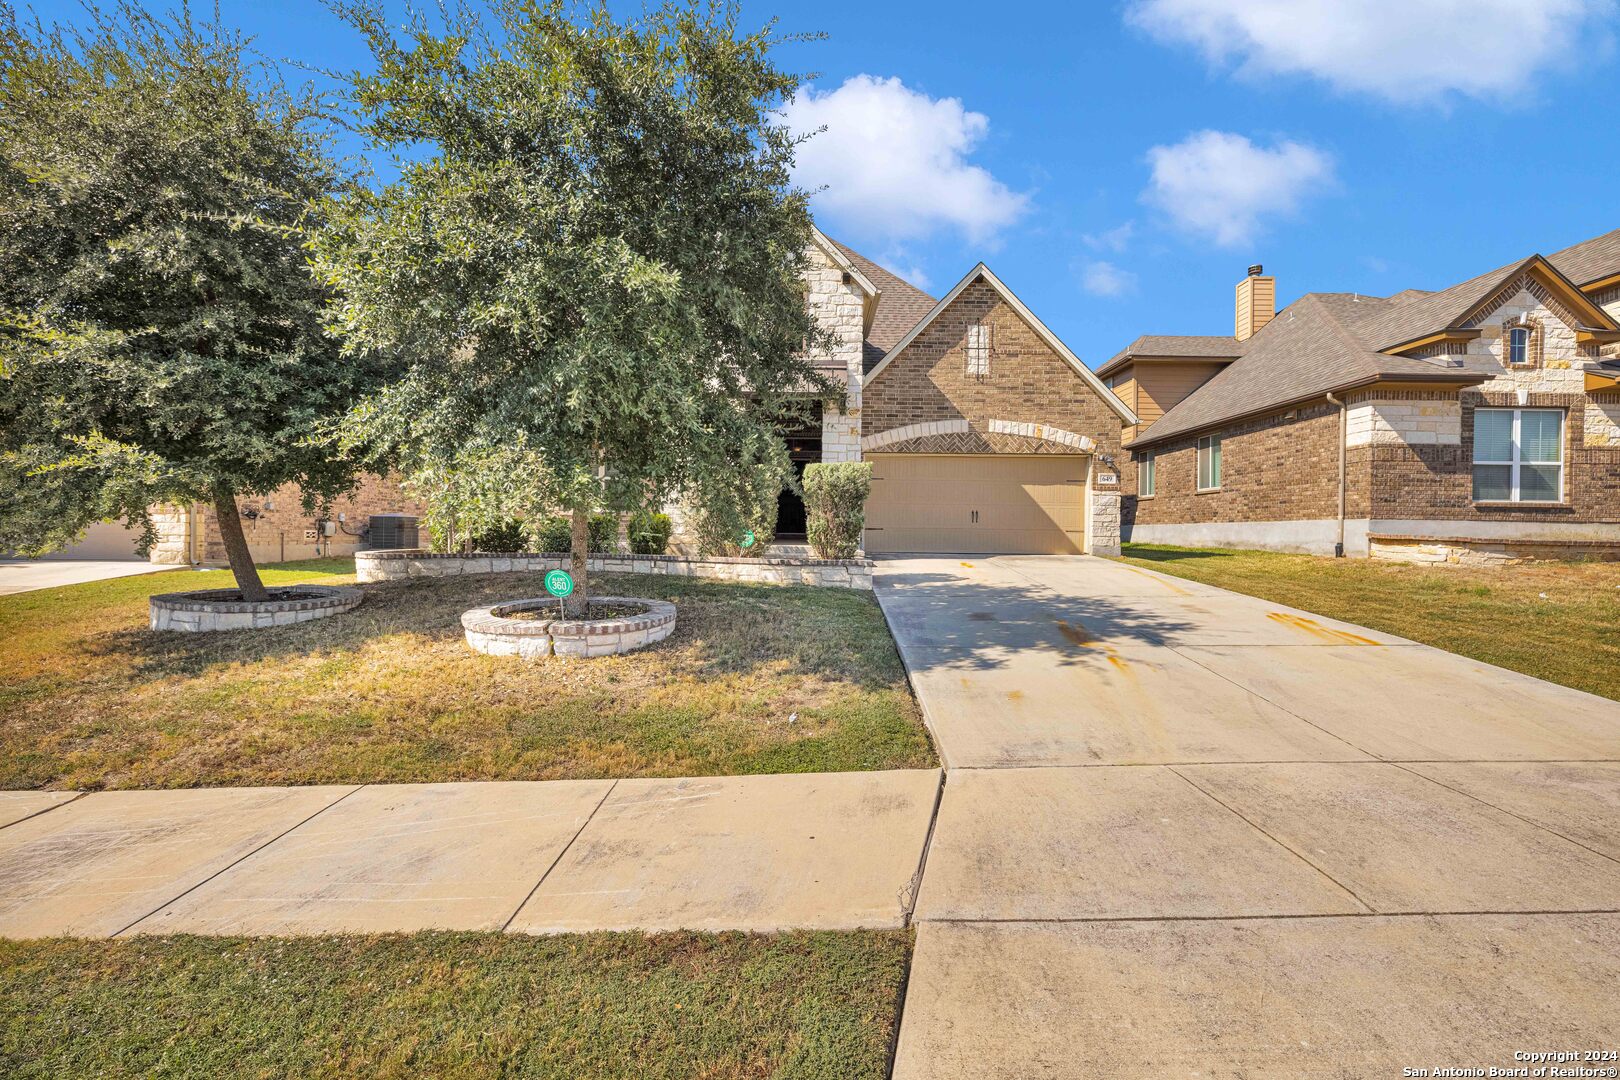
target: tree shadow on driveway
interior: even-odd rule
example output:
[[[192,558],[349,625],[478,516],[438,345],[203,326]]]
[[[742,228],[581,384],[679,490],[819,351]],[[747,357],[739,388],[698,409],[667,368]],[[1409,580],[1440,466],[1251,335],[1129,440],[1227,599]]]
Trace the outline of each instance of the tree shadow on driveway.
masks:
[[[1166,645],[1198,625],[1163,607],[1111,597],[1067,596],[1034,582],[988,582],[933,572],[902,572],[882,575],[879,586],[880,601],[910,669],[991,670],[1009,666],[1015,657],[1026,662],[1032,655],[1055,666],[1105,667],[1114,663],[1117,648]],[[1197,597],[1187,601],[1196,608]]]

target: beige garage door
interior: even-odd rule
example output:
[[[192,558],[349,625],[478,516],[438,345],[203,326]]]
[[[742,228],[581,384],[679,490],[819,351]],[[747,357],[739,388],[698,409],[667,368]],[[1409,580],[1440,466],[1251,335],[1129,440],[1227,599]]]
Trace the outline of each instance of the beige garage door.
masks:
[[[870,454],[874,478],[867,508],[866,550],[870,553],[911,552],[1077,554],[1084,550],[1083,500],[1089,457],[1077,455],[1044,455],[1039,456]]]

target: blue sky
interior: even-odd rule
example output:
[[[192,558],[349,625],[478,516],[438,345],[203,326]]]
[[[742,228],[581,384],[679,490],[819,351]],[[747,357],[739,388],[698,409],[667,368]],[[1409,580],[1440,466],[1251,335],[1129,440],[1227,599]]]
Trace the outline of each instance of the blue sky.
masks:
[[[777,16],[783,31],[824,31],[827,39],[785,48],[783,65],[817,76],[789,114],[797,124],[829,127],[803,156],[803,180],[819,187],[817,219],[825,230],[939,295],[981,258],[1088,363],[1096,366],[1140,333],[1231,333],[1232,287],[1253,261],[1275,274],[1283,303],[1306,291],[1359,291],[1382,296],[1407,287],[1437,288],[1537,251],[1546,253],[1620,225],[1620,157],[1604,105],[1612,86],[1616,0],[1139,0],[1109,3],[984,3],[775,4],[747,1],[746,25]],[[224,18],[257,36],[264,52],[342,68],[364,63],[359,40],[313,0],[221,1]],[[76,2],[35,3],[47,18],[80,18]]]

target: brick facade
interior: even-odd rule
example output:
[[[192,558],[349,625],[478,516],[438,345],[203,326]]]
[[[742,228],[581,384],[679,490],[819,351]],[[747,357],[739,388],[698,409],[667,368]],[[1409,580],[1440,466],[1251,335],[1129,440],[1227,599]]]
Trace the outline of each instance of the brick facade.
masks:
[[[970,431],[925,437],[883,446],[881,452],[948,453],[1079,453],[1079,447],[991,430],[991,421],[1049,426],[1092,439],[1098,454],[1118,461],[1121,439],[1121,417],[1094,388],[1071,368],[991,285],[980,278],[967,286],[875,379],[868,378],[863,400],[862,433],[867,439],[895,428],[938,421],[966,421]],[[968,375],[966,349],[967,327],[981,323],[990,327],[990,369],[983,375]]]
[[[254,560],[259,563],[351,554],[363,545],[362,533],[372,514],[403,513],[421,517],[426,507],[406,494],[394,478],[366,474],[351,493],[334,500],[330,508],[330,520],[338,523],[338,515],[344,515],[335,535],[326,538],[318,533],[318,515],[305,512],[297,485],[287,484],[267,497],[241,498],[237,503],[243,514],[243,530]],[[213,507],[197,503],[190,507],[163,506],[153,511],[160,538],[151,555],[152,562],[182,564],[194,561],[215,565],[227,562]]]
[[[1237,423],[1222,430],[1222,484],[1217,491],[1196,491],[1196,435],[1151,448],[1155,461],[1155,495],[1144,499],[1138,494],[1140,464],[1148,451],[1133,451],[1121,470],[1124,525],[1315,520],[1337,517],[1339,410],[1326,402]],[[1351,448],[1346,457],[1347,517],[1367,517],[1370,454],[1366,448]]]
[[[1480,522],[1521,522],[1586,524],[1620,522],[1620,447],[1587,445],[1585,435],[1586,407],[1590,399],[1583,393],[1527,393],[1522,404],[1514,390],[1493,390],[1490,383],[1481,391],[1465,391],[1462,396],[1461,442],[1454,446],[1378,446],[1373,449],[1373,487],[1372,518]],[[1556,408],[1565,410],[1565,503],[1476,504],[1472,497],[1472,451],[1475,408],[1481,405],[1503,407]]]

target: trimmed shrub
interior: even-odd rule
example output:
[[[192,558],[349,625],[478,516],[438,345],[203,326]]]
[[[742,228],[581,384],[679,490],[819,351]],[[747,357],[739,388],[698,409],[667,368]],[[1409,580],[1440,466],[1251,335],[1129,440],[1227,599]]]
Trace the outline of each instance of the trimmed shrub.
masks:
[[[557,553],[571,551],[571,517],[564,515],[556,515],[540,519],[536,527],[537,550],[546,553]],[[599,513],[590,515],[588,521],[588,552],[600,554],[613,552],[617,529],[617,518],[615,514]]]
[[[472,537],[472,545],[475,551],[498,553],[513,553],[526,551],[530,538],[528,528],[522,521],[515,519],[507,519]]]
[[[666,513],[643,511],[633,515],[628,525],[631,549],[634,554],[651,555],[661,555],[666,553],[673,529],[672,521]]]
[[[872,465],[864,462],[813,463],[806,467],[803,484],[807,523],[807,539],[817,557],[832,559],[854,558],[862,543],[864,527],[864,506],[870,491]]]

